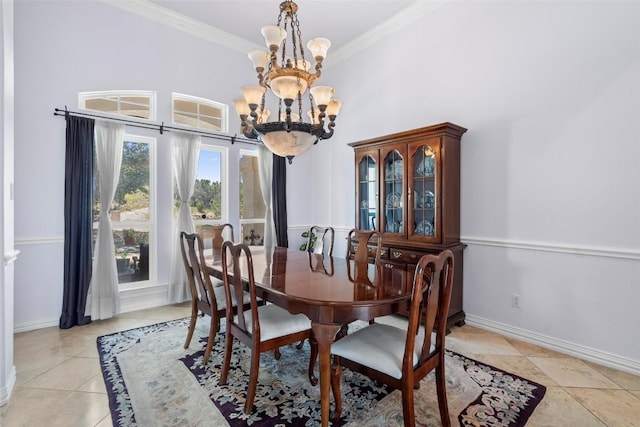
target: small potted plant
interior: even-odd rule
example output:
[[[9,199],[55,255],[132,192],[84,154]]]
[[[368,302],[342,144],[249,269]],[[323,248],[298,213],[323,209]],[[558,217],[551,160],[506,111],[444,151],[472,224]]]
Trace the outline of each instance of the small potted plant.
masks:
[[[116,259],[117,269],[120,273],[120,271],[124,271],[129,268],[130,259],[129,261],[127,252],[123,251],[119,253],[117,258]]]

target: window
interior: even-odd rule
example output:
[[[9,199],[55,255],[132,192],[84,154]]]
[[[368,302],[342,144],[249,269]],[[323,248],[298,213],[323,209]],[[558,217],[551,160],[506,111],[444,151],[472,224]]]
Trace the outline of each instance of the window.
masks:
[[[193,194],[189,201],[192,217],[194,221],[196,232],[200,232],[200,227],[204,224],[220,224],[225,222],[228,216],[225,202],[227,198],[226,194],[227,190],[226,180],[222,178],[226,176],[226,149],[212,146],[202,145],[200,151],[197,171]],[[180,202],[176,190],[174,193],[174,217],[177,212]]]
[[[101,91],[99,92],[83,92],[79,93],[79,106],[80,108],[124,116],[153,120],[156,118],[156,111],[155,102],[156,96],[155,92],[149,91]]]
[[[119,283],[137,282],[149,280],[150,264],[149,243],[153,239],[154,221],[153,201],[154,197],[154,158],[155,138],[125,135],[121,168],[119,180],[110,212],[112,224]],[[100,208],[99,179],[97,164],[94,169],[94,246],[97,235],[98,222],[101,214]]]
[[[202,129],[224,132],[228,132],[228,106],[224,104],[202,98],[179,94],[172,94],[173,112],[173,120],[174,124],[179,124]]]
[[[257,153],[241,151],[239,163],[240,177],[239,199],[240,205],[240,235],[236,236],[249,245],[263,245],[266,208],[260,186],[260,179]]]

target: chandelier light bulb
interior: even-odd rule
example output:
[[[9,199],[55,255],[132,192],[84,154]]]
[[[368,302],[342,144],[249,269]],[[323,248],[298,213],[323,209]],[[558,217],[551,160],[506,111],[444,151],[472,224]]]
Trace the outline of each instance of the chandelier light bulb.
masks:
[[[251,111],[249,106],[244,98],[238,98],[233,100],[234,105],[236,112],[239,116],[247,116],[249,115]]]
[[[282,76],[271,80],[271,88],[274,94],[283,100],[287,99],[294,100],[298,98],[298,93],[304,93],[307,88],[307,82],[294,76]]]
[[[267,52],[259,50],[254,50],[247,55],[252,62],[256,70],[264,70],[268,63],[270,56]]]
[[[264,36],[267,47],[272,51],[277,51],[281,44],[286,38],[286,31],[281,27],[273,25],[267,25],[269,26],[264,26],[261,30],[262,35]]]
[[[340,109],[342,105],[342,101],[333,99],[329,103],[326,110],[326,115],[330,117],[333,116],[337,116],[339,113]]]
[[[326,106],[330,103],[331,98],[334,94],[334,89],[328,86],[315,86],[310,88],[310,92],[317,106]]]
[[[261,104],[262,97],[266,90],[266,88],[262,86],[242,86],[242,93],[247,103],[251,108],[252,104],[256,106]]]
[[[327,52],[332,43],[326,38],[315,38],[310,40],[307,44],[308,49],[312,52],[313,57],[316,58],[320,57],[324,59],[326,58]]]

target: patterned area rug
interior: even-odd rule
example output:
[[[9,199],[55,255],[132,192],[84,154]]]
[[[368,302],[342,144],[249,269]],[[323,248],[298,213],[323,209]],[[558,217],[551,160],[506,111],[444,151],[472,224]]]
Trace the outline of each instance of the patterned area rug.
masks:
[[[311,387],[307,375],[309,351],[308,342],[300,351],[293,346],[282,347],[280,360],[275,360],[271,352],[261,355],[260,372],[253,414],[242,413],[248,380],[249,350],[239,342],[234,343],[233,360],[227,386],[218,386],[223,357],[224,333],[219,333],[208,365],[203,367],[202,362],[208,329],[208,318],[201,318],[198,322],[190,347],[182,349],[188,328],[188,318],[139,328],[99,337],[97,343],[114,426],[314,426],[320,424],[320,403],[319,386]],[[446,356],[447,394],[452,425],[471,426],[523,426],[544,395],[546,387],[449,351]],[[341,388],[343,395],[343,417],[337,425],[349,427],[362,426],[403,426],[401,393],[376,385],[367,378],[345,369]],[[432,372],[415,392],[417,425],[438,426],[440,421]]]

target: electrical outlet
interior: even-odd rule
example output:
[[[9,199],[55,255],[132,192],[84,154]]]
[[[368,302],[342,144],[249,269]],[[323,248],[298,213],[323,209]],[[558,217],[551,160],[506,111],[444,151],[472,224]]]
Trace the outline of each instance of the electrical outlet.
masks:
[[[519,308],[520,308],[520,295],[518,294],[512,294],[512,307]]]

